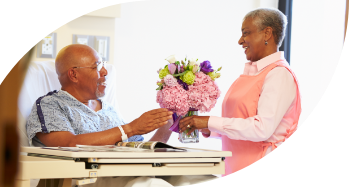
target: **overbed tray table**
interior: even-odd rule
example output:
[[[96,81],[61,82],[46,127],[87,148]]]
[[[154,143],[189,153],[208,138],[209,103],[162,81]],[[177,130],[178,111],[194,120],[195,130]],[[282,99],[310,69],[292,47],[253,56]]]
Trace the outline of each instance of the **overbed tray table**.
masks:
[[[30,179],[58,179],[55,186],[67,186],[71,187],[72,178],[78,178],[81,185],[84,184],[95,182],[97,177],[122,176],[159,176],[182,175],[197,175],[224,174],[225,170],[224,159],[233,155],[228,151],[220,151],[186,148],[186,152],[81,152],[65,151],[49,149],[45,149],[38,147],[22,147],[21,152],[27,153],[33,156],[27,156],[21,155],[19,162],[19,172],[17,176],[17,186],[22,187],[30,187]],[[46,186],[53,185],[46,183]]]

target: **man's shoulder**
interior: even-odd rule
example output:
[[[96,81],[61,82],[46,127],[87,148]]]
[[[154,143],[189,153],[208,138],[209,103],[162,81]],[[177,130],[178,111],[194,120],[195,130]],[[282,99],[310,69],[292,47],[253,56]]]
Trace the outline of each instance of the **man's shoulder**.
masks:
[[[37,104],[41,103],[48,104],[57,104],[61,103],[66,104],[71,102],[75,100],[74,99],[70,97],[62,91],[60,90],[58,91],[49,92],[48,94],[47,94],[38,98],[35,103]]]

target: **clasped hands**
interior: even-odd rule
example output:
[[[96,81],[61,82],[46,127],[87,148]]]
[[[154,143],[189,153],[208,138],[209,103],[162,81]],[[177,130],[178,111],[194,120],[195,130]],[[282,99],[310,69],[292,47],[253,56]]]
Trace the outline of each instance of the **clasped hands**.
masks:
[[[199,129],[199,131],[201,131],[203,135],[207,137],[210,136],[210,132],[208,129],[208,124],[209,116],[197,116],[193,115],[193,116],[186,117],[180,120],[179,124],[179,128],[180,134],[188,129],[188,133],[186,134],[191,134],[195,129]]]

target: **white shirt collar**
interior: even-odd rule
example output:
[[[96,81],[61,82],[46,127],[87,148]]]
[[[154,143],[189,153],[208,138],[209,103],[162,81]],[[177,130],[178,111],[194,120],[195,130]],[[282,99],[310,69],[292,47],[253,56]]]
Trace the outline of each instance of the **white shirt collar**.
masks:
[[[260,71],[269,65],[279,60],[285,60],[284,56],[284,52],[283,51],[279,51],[265,57],[257,61],[253,62],[247,62],[246,65],[252,65],[257,66],[257,70],[258,72]]]

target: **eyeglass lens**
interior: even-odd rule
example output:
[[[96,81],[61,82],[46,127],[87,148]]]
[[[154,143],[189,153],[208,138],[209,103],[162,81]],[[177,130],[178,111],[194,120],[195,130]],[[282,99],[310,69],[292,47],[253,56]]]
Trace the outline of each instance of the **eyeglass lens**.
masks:
[[[104,67],[104,63],[106,62],[102,62],[98,64],[97,67],[97,71],[102,71],[100,70]]]

